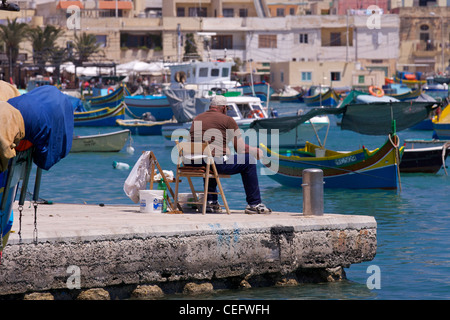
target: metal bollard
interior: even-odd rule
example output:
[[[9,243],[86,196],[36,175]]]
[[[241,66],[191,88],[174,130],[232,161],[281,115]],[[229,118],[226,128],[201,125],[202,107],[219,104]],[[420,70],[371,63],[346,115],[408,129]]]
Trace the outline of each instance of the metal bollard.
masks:
[[[324,206],[323,203],[323,171],[320,169],[305,169],[302,173],[303,185],[302,183],[303,193],[303,215],[319,215],[317,216],[323,215]]]

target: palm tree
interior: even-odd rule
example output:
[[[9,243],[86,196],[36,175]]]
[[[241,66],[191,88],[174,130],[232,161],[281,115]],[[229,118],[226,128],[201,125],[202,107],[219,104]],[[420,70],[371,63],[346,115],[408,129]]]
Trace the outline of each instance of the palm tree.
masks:
[[[35,64],[43,71],[46,61],[52,56],[52,52],[57,49],[56,44],[57,39],[62,35],[63,31],[61,28],[50,25],[46,25],[44,29],[40,27],[31,28],[28,36],[31,42],[33,50],[33,59]]]
[[[92,54],[101,52],[100,45],[97,41],[96,35],[91,34],[87,34],[84,32],[79,36],[75,35],[74,47],[77,57],[74,61],[76,65],[80,65],[84,62],[88,61]]]
[[[55,46],[48,56],[50,62],[54,67],[54,75],[57,80],[55,81],[59,83],[60,75],[60,68],[61,64],[67,61],[69,61],[69,49],[56,46]]]
[[[19,52],[19,46],[22,41],[27,37],[28,27],[26,23],[18,23],[16,18],[11,21],[8,17],[6,25],[0,25],[0,37],[5,45],[5,52],[8,58],[9,64],[9,76],[13,78],[13,67],[17,60]]]

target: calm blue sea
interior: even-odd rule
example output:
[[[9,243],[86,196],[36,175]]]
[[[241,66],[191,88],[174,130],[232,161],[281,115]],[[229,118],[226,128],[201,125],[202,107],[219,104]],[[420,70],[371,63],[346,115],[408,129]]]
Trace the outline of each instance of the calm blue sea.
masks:
[[[401,190],[350,190],[344,189],[324,191],[324,209],[326,213],[375,216],[378,226],[378,247],[376,257],[372,261],[353,265],[346,270],[348,280],[336,283],[310,284],[284,288],[258,288],[242,291],[220,291],[202,298],[211,299],[411,299],[450,299],[450,179],[442,169],[436,174],[401,174]],[[136,205],[123,193],[123,184],[130,171],[113,170],[112,161],[125,162],[133,166],[143,151],[152,150],[165,170],[176,170],[170,159],[171,147],[165,147],[161,136],[132,136],[132,145],[135,150],[133,154],[127,153],[125,149],[117,153],[89,153],[71,154],[43,174],[40,197],[55,202],[72,203]],[[275,211],[302,212],[302,191],[281,186],[266,176],[260,176],[260,186],[264,202]],[[325,147],[338,150],[350,150],[365,146],[371,149],[380,147],[387,138],[382,136],[366,136],[339,129],[332,115],[332,123]],[[241,209],[245,207],[244,190],[235,186],[243,185],[239,175],[222,181],[232,208]],[[379,267],[381,276],[380,289],[369,289],[366,283],[371,273],[371,266]],[[288,115],[304,105],[299,104],[288,104],[272,103],[271,106],[278,110],[279,115]],[[431,138],[432,132],[407,130],[398,133],[401,138]],[[81,135],[116,131],[114,127],[102,128],[75,128],[75,133]],[[326,131],[321,131],[322,138]]]

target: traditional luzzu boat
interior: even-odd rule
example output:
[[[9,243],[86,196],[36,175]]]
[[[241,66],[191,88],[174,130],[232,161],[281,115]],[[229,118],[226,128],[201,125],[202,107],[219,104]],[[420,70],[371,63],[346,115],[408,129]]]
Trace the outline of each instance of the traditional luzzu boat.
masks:
[[[268,176],[283,185],[291,187],[300,187],[302,183],[302,171],[307,168],[318,168],[324,171],[325,188],[381,188],[394,189],[398,187],[399,177],[399,167],[404,147],[399,147],[399,139],[395,132],[409,128],[429,116],[435,106],[434,102],[428,102],[409,104],[394,101],[387,103],[379,103],[349,104],[336,108],[314,108],[297,121],[305,121],[322,114],[342,114],[341,130],[349,130],[368,135],[388,135],[388,139],[383,146],[370,152],[365,148],[349,152],[340,152],[326,149],[323,145],[317,146],[308,142],[304,148],[296,150],[275,152],[263,145],[260,146],[266,150],[267,155],[262,163],[274,173]]]
[[[127,106],[127,107],[134,116],[135,117],[142,117],[144,113],[150,112],[154,116],[157,121],[161,121],[171,119],[173,116],[173,112],[170,106],[170,104],[166,96],[162,94],[152,95],[134,95],[125,96],[124,100]]]
[[[323,106],[328,107],[333,107],[337,106],[339,101],[339,97],[335,91],[331,88],[323,86],[312,86],[308,91],[303,97],[304,102],[307,106],[312,107],[319,107]]]
[[[118,105],[114,107],[108,107],[82,112],[74,112],[74,126],[116,126],[116,120],[125,118],[126,108],[126,104],[123,102]]]
[[[48,170],[68,154],[72,146],[73,124],[73,107],[67,96],[60,92],[56,87],[47,85],[38,87],[31,91],[22,95],[6,96],[5,91],[10,85],[0,80],[0,116],[2,123],[0,130],[0,202],[0,257],[7,242],[14,218],[13,206],[18,194],[18,187],[20,180],[22,182],[18,204],[19,217],[26,197],[28,183],[33,163],[37,166],[33,197],[36,213],[39,197],[39,190],[42,170]]]
[[[365,148],[350,152],[340,152],[326,149],[308,142],[304,148],[291,151],[286,151],[277,153],[269,149],[262,145],[269,155],[264,162],[267,168],[276,168],[277,170],[269,177],[281,184],[290,187],[301,187],[302,183],[302,171],[309,168],[317,168],[323,170],[324,183],[324,188],[344,188],[359,189],[380,188],[393,189],[397,188],[398,183],[397,179],[398,175],[397,168],[404,147],[398,148],[398,144],[399,140],[397,136],[392,136],[383,146],[372,151]],[[400,157],[397,156],[398,149]]]
[[[119,85],[119,87],[114,90],[111,87],[108,91],[108,94],[103,96],[99,96],[87,98],[83,99],[89,104],[91,109],[99,109],[109,107],[115,107],[121,103],[124,99],[124,96],[130,95],[130,93],[125,85]]]

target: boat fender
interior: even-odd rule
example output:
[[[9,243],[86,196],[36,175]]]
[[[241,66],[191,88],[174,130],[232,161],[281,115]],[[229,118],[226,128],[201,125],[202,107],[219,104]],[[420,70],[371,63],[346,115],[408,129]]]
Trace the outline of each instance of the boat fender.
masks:
[[[175,81],[179,83],[185,83],[186,81],[186,73],[182,71],[179,71],[175,73]]]
[[[377,97],[382,97],[384,96],[384,92],[382,88],[374,86],[370,86],[369,89],[370,94]]]
[[[248,115],[247,118],[253,118],[253,115],[256,114],[261,118],[265,117],[264,116],[262,112],[260,111],[262,110],[256,109],[252,110]]]
[[[107,91],[108,94],[112,93],[113,91],[114,93],[114,88],[110,87],[109,87]]]
[[[114,169],[125,170],[126,170],[130,169],[130,165],[126,163],[121,162],[113,161],[112,165]]]

